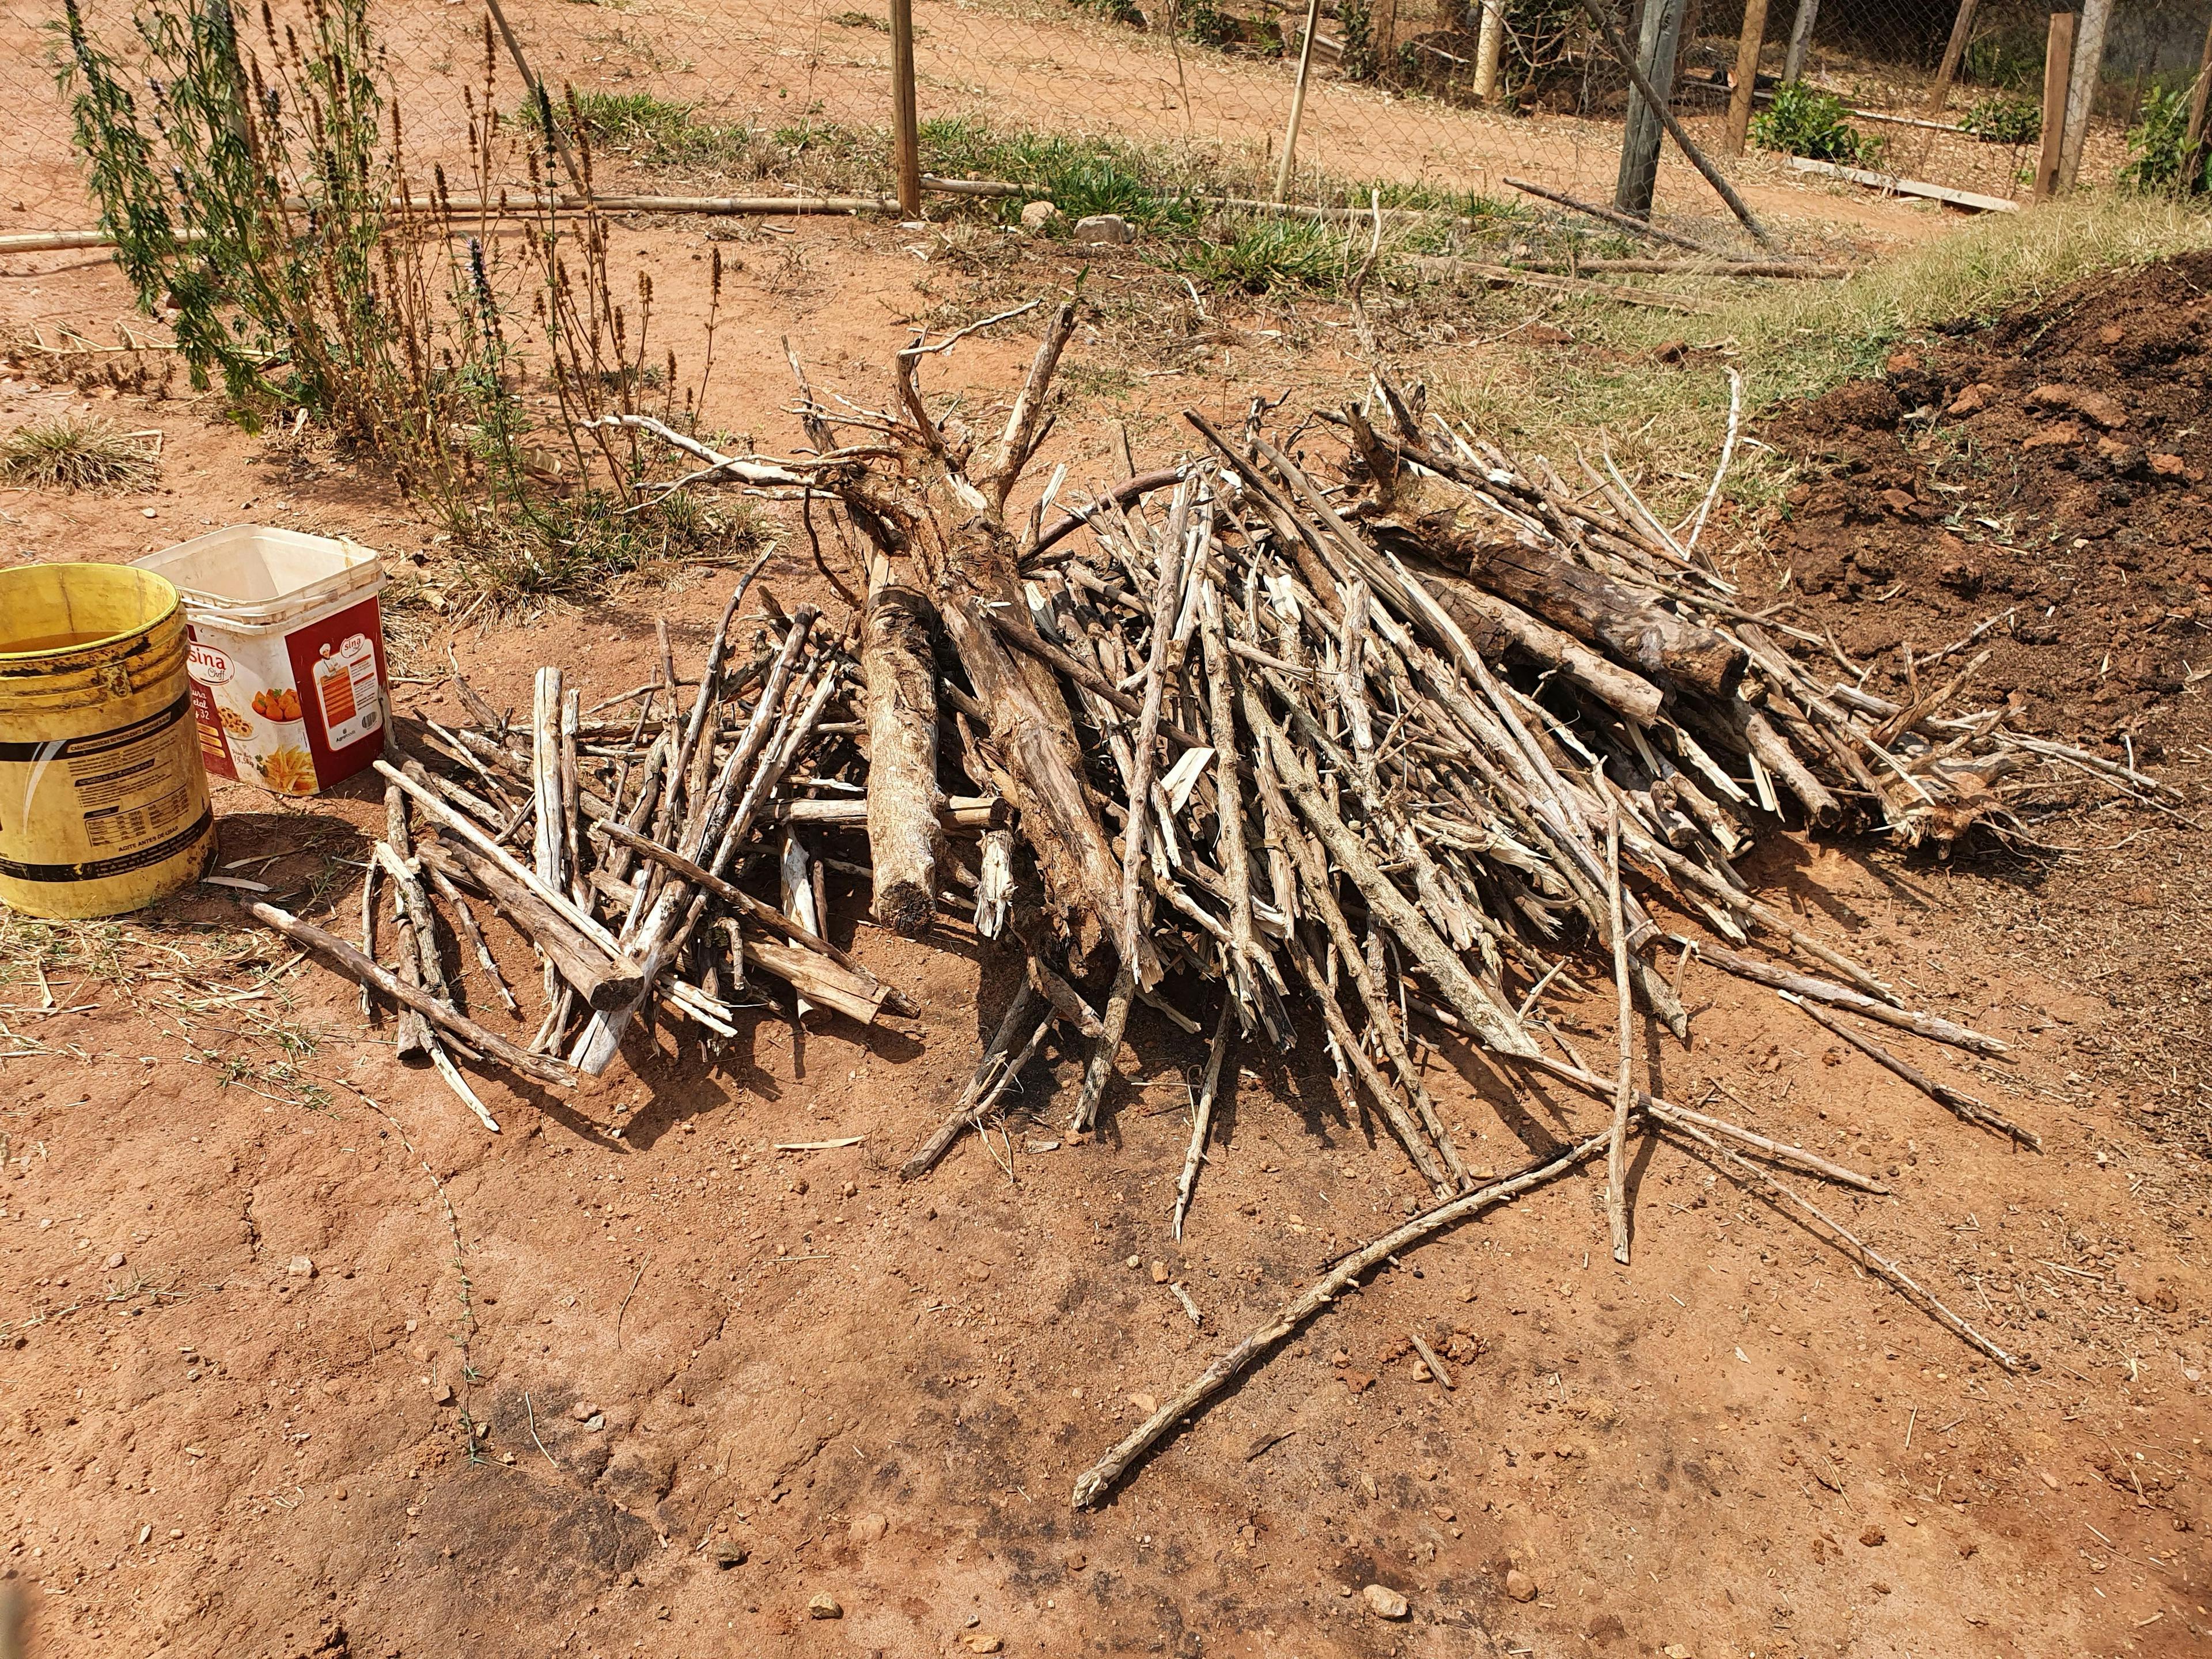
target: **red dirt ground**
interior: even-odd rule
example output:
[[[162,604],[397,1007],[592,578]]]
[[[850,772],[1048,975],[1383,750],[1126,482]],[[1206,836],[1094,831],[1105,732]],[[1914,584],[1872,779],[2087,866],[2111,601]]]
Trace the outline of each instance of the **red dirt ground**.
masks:
[[[1692,967],[1692,1043],[1646,1035],[1652,1085],[1887,1176],[1895,1196],[1820,1200],[2033,1368],[2008,1376],[1725,1178],[1667,1146],[1636,1160],[1637,1261],[1613,1267],[1592,1184],[1562,1182],[1401,1259],[1167,1445],[1097,1514],[1069,1510],[1072,1480],[1150,1405],[1416,1194],[1388,1134],[1342,1116],[1311,1039],[1286,1058],[1248,1049],[1183,1242],[1167,1232],[1196,1044],[1145,1022],[1100,1138],[1074,1146],[1054,1125],[1081,1057],[1048,1052],[995,1159],[974,1139],[914,1186],[892,1173],[967,1073],[1012,969],[957,925],[910,945],[864,926],[861,896],[832,890],[836,936],[923,1006],[919,1020],[867,1033],[770,1009],[722,1053],[640,1038],[602,1084],[562,1100],[481,1084],[507,1132],[491,1138],[362,1020],[350,986],[301,963],[205,890],[106,929],[10,928],[0,965],[0,1567],[34,1598],[33,1654],[185,1656],[1169,1654],[2177,1655],[2202,1649],[2208,1571],[2201,846],[2179,819],[2114,808],[2041,833],[2114,851],[1928,866],[1860,845],[1773,836],[1751,872],[1926,1005],[2017,1043],[2003,1065],[1915,1045],[1908,1056],[2041,1131],[2040,1157],[1972,1132],[1763,993]],[[341,465],[293,461],[183,405],[120,396],[117,413],[168,433],[167,494],[93,500],[0,495],[9,557],[112,556],[244,514],[410,545],[405,510]],[[656,613],[696,655],[729,578],[695,570],[450,641],[495,702],[524,699],[532,665],[559,660],[601,696],[646,678]],[[223,859],[301,909],[345,912],[377,801],[358,784],[305,805],[222,787]],[[915,267],[887,236],[798,298],[763,288],[746,326],[808,334],[856,397],[877,392]],[[2050,556],[1972,548],[1985,590],[1972,603],[1922,579],[1936,530],[1906,512],[1882,544],[1907,591],[1807,600],[1863,656],[1871,616],[1927,652],[2046,579]],[[1436,1088],[1480,1168],[1517,1169],[1597,1116],[1589,1104],[1510,1083],[1449,1042],[1430,1054]],[[2047,672],[1991,664],[2101,748],[2124,721],[2194,789],[2197,691],[2129,684],[2109,707],[2070,679],[2094,647],[2065,630]],[[2009,547],[2176,524],[2197,483],[2147,485],[2127,504],[2030,470]],[[1340,358],[1247,341],[1170,388],[1233,416],[1261,386],[1353,384]],[[2181,312],[2125,288],[2049,330],[2024,376],[2089,383],[2080,329]],[[1932,451],[1899,450],[1887,414],[1850,435],[1830,403],[1793,429],[1885,468],[1915,501]],[[1894,378],[1996,375],[2035,331],[1932,341]],[[445,635],[419,607],[400,616],[402,715],[437,712]],[[2172,364],[2115,370],[2163,441],[2195,442]],[[1816,458],[1781,548],[1807,588],[1831,480]],[[962,354],[945,372],[986,404],[1010,386],[1019,343]],[[795,442],[779,371],[743,388],[765,446]],[[1076,408],[1043,462],[1103,456],[1110,440]],[[786,602],[814,592],[801,542],[768,577]],[[1415,1331],[1446,1353],[1458,1388],[1442,1393],[1407,1352]],[[16,371],[0,420],[62,403]],[[1358,1594],[1370,1582],[1402,1590],[1412,1617],[1382,1622]],[[2145,554],[2129,580],[2185,581],[2185,556]],[[1561,1017],[1601,1048],[1611,1024],[1601,998]],[[778,1145],[859,1135],[858,1147],[783,1153]],[[1201,1309],[1194,1328],[1152,1264]]]

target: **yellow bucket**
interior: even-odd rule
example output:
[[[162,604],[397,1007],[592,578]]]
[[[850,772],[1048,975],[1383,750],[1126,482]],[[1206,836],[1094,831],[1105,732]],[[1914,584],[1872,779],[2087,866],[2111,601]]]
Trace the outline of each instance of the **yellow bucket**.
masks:
[[[41,564],[0,571],[0,901],[24,914],[49,918],[96,918],[135,909],[175,891],[206,871],[216,842],[186,664],[186,628],[176,589],[163,577],[121,565]]]

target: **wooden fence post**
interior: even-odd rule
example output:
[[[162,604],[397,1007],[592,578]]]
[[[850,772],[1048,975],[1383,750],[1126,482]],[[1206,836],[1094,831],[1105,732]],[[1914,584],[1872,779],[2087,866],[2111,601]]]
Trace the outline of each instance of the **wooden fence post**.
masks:
[[[1747,0],[1735,69],[1735,84],[1731,94],[1724,152],[1740,156],[1745,151],[1749,122],[1752,115],[1759,64],[1768,14],[1768,0]]]
[[[1782,78],[1786,82],[1795,82],[1801,78],[1818,14],[1820,0],[1800,0],[1789,40]]]
[[[2037,203],[2048,199],[2058,191],[2063,140],[2066,125],[2067,94],[2073,56],[2076,17],[2071,11],[2057,11],[2051,15],[2043,90],[2041,146],[2032,197]]]
[[[2208,108],[2212,103],[2212,24],[2209,24],[2197,79],[2192,88],[2181,170],[2177,182],[2179,193],[2189,196],[2201,191],[2204,167]]]
[[[908,220],[919,219],[922,211],[921,186],[912,7],[911,0],[889,0],[892,52],[894,155],[897,196],[902,216]]]
[[[2063,193],[2074,187],[2101,72],[2106,34],[2112,8],[2112,0],[2082,0],[2074,44],[2070,77],[2064,94],[2065,121],[2057,188]]]
[[[1482,0],[1474,87],[1474,94],[1485,103],[1495,102],[1504,30],[1504,0]]]
[[[1628,102],[1613,204],[1617,211],[1647,219],[1651,211],[1662,132],[1659,116],[1639,89],[1632,88]],[[1671,97],[1680,33],[1687,0],[1647,0],[1638,43],[1638,67],[1661,100]]]
[[[1948,93],[1955,79],[1970,38],[1979,0],[1960,0],[1960,4],[1926,109],[1926,118],[1938,118],[1948,103]]]
[[[1304,31],[1284,144],[1273,197],[1275,204],[1285,204],[1293,173],[1295,154],[1310,79],[1318,22],[1319,0],[1309,0],[1304,22]]]

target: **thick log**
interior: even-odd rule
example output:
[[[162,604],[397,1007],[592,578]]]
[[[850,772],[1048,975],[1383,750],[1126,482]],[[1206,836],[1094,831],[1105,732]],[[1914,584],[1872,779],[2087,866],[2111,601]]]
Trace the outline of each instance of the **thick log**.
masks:
[[[1650,726],[1660,717],[1667,695],[1640,675],[1621,667],[1567,634],[1470,581],[1440,572],[1424,572],[1437,600],[1479,650],[1497,657],[1504,646],[1546,667],[1556,669],[1562,677],[1638,725]]]
[[[910,510],[909,551],[929,578],[943,625],[992,726],[976,757],[1020,816],[1051,906],[1067,919],[1073,947],[1083,955],[1124,934],[1120,924],[1119,865],[1086,793],[1082,754],[1070,708],[1050,667],[1012,648],[988,620],[1000,606],[1025,615],[1017,546],[1005,526],[1000,508],[1012,479],[1039,437],[1044,385],[1075,323],[1073,305],[1063,305],[1042,343],[997,453],[996,471],[971,483],[951,452],[939,447],[921,461],[921,511]],[[1134,967],[1140,986],[1157,981],[1161,971],[1156,950],[1139,936]],[[909,378],[902,389],[912,408],[921,402]],[[863,505],[879,505],[871,491]]]
[[[1635,591],[1549,550],[1502,534],[1496,520],[1449,479],[1417,477],[1401,483],[1391,514],[1369,521],[1383,543],[1463,573],[1476,584],[1587,644],[1601,647],[1645,676],[1723,696],[1731,691],[1744,666],[1743,651],[1727,636],[1667,611],[1649,591]]]
[[[938,817],[937,748],[939,714],[930,641],[931,605],[924,597],[911,589],[885,582],[872,588],[861,635],[860,665],[866,687],[869,748],[867,820],[873,890],[872,914],[878,921],[906,937],[918,936],[930,926],[936,909],[937,865],[944,840]]]

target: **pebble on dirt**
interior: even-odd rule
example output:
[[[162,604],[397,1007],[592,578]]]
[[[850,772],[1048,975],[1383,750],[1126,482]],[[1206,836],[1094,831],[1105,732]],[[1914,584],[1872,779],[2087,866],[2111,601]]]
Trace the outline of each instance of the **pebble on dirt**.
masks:
[[[1867,1547],[1875,1547],[1886,1543],[1886,1533],[1879,1525],[1870,1525],[1861,1533],[1859,1541]]]
[[[854,1517],[850,1523],[848,1532],[851,1541],[856,1545],[872,1544],[881,1540],[888,1531],[888,1522],[882,1515],[868,1514]]]
[[[1518,1568],[1508,1571],[1504,1583],[1505,1592],[1514,1601],[1525,1603],[1534,1600],[1538,1593],[1538,1588],[1532,1577]]]
[[[106,1265],[109,1270],[119,1269],[126,1264],[126,1255],[121,1252],[115,1252],[107,1258]]]
[[[844,1610],[841,1603],[835,1598],[826,1593],[817,1592],[807,1602],[807,1611],[809,1617],[815,1620],[836,1620],[843,1618]]]
[[[317,1275],[318,1269],[311,1258],[303,1255],[291,1258],[288,1268],[289,1275],[295,1277],[313,1278]]]
[[[1410,1614],[1409,1602],[1404,1595],[1380,1583],[1369,1583],[1361,1592],[1367,1607],[1379,1618],[1392,1620],[1406,1620]]]

